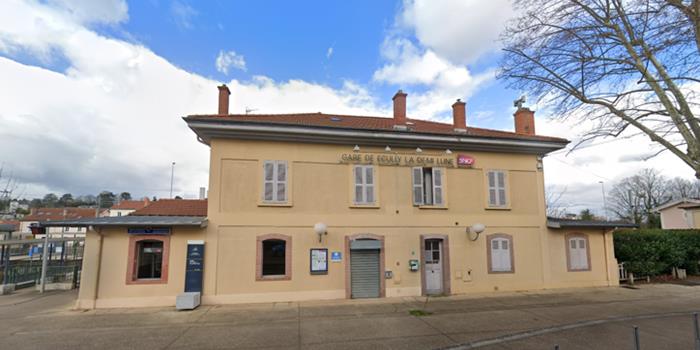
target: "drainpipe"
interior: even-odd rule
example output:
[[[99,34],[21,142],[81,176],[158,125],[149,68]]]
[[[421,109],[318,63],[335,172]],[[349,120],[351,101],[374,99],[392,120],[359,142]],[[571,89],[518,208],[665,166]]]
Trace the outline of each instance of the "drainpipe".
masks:
[[[102,231],[102,227],[97,228],[97,232],[99,236],[99,245],[98,252],[97,267],[95,284],[93,298],[94,296],[93,304],[93,308],[96,308],[96,302],[98,298],[100,280],[103,245],[104,237]]]
[[[40,282],[40,293],[45,293],[46,276],[46,272],[48,265],[48,253],[49,249],[48,245],[49,241],[49,230],[46,230],[44,240],[42,259],[41,277]]]

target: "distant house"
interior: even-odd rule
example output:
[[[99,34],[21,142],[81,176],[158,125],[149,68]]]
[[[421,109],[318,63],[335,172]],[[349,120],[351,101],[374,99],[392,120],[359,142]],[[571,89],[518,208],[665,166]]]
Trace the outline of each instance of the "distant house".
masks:
[[[32,208],[30,214],[23,217],[19,222],[19,232],[24,234],[31,233],[31,226],[38,224],[40,222],[44,222],[66,220],[72,220],[84,218],[93,218],[98,216],[95,208],[76,208],[70,207],[68,208]],[[47,233],[52,237],[84,237],[87,229],[80,227],[52,227],[47,229]]]
[[[146,196],[141,200],[124,200],[114,205],[107,211],[105,216],[116,217],[129,215],[135,211],[142,209],[150,204],[151,202]]]
[[[160,200],[150,202],[150,204],[141,209],[137,210],[130,214],[132,216],[182,216],[203,217],[207,217],[207,199],[202,200],[200,199],[195,200],[189,199],[158,199]]]
[[[660,214],[662,229],[681,229],[700,228],[700,212],[696,219],[694,213],[700,211],[700,199],[693,199],[686,198],[678,200],[674,200],[653,209]]]

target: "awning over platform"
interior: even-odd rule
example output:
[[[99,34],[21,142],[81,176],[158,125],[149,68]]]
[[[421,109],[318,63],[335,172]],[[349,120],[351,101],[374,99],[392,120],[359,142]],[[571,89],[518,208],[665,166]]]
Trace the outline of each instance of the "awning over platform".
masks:
[[[102,227],[122,227],[145,226],[179,226],[206,227],[208,222],[207,217],[191,216],[121,216],[117,217],[108,217],[86,218],[71,220],[61,220],[40,222],[39,227],[85,227],[89,226]]]
[[[577,228],[582,229],[605,229],[628,228],[638,228],[638,225],[624,222],[614,221],[577,220],[571,219],[551,218],[547,218],[547,227],[554,229],[573,229]]]

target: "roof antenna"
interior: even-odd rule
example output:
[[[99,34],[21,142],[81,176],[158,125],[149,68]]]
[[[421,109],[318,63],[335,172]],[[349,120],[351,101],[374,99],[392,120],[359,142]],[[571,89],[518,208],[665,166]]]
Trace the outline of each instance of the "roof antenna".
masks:
[[[513,102],[513,106],[519,108],[517,109],[521,109],[526,101],[526,97],[525,95],[521,95],[521,97]]]
[[[249,113],[259,110],[257,109],[248,108],[246,105],[245,109],[245,113],[246,115],[251,114]]]

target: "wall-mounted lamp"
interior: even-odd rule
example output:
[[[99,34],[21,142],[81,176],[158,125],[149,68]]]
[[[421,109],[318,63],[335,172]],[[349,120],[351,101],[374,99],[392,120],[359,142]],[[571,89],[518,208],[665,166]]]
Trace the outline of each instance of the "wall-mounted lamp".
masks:
[[[319,244],[322,240],[322,236],[324,235],[327,235],[327,226],[325,223],[321,222],[314,224],[314,230],[316,234],[317,234],[319,239]]]
[[[417,149],[416,147],[416,152],[419,153],[423,152],[422,151],[422,150],[419,146]]]
[[[360,150],[360,149],[359,145],[355,145],[353,149],[354,152],[359,152]]]
[[[450,149],[446,149],[445,153],[448,154],[452,154],[452,151]]]
[[[466,231],[468,235],[468,238],[472,241],[476,241],[479,237],[480,234],[484,231],[485,231],[486,227],[484,224],[478,223],[476,223],[466,228]]]
[[[391,147],[387,145],[385,148],[386,153],[387,152],[391,152]]]

